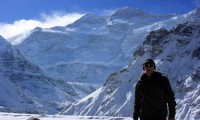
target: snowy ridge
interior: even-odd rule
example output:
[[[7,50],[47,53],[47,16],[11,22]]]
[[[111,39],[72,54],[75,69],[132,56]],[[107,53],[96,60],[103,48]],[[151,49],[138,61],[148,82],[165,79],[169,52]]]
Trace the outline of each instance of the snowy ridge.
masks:
[[[146,26],[152,24],[156,22],[163,21],[171,18],[177,15],[153,15],[142,11],[138,9],[134,9],[126,7],[125,8],[121,8],[117,10],[116,11],[116,12],[111,15],[109,20],[109,24],[126,23],[127,23],[134,27],[134,28],[138,28]]]
[[[59,112],[65,104],[73,102],[81,98],[95,90],[94,86],[87,85],[83,86],[76,84],[70,84],[61,80],[57,80],[47,77],[39,66],[31,62],[22,55],[20,51],[9,43],[3,38],[0,38],[0,44],[1,48],[0,55],[1,59],[0,60],[0,89],[2,97],[0,99],[0,111],[9,112],[15,112],[38,113],[43,113],[54,114]],[[80,96],[77,92],[78,89],[82,89],[82,93]]]
[[[138,32],[134,33],[139,28],[159,22],[171,19],[175,15],[152,15],[143,12],[139,10],[135,10],[130,8],[121,8],[109,16],[100,16],[89,13],[80,18],[80,19],[69,25],[62,27],[57,26],[50,29],[37,28],[33,30],[31,34],[19,44],[17,46],[20,50],[27,58],[31,58],[35,63],[39,64],[46,74],[56,79],[60,79],[66,81],[77,82],[94,83],[103,84],[105,80],[111,73],[120,69],[129,63],[131,59],[131,55],[133,51],[132,45],[137,45],[142,39],[150,30],[158,28],[158,27],[167,26],[168,23],[162,23],[154,25],[156,27],[149,28],[149,30],[142,30]],[[174,26],[177,24],[175,19]],[[92,71],[94,73],[89,73]],[[106,65],[109,63],[109,66]]]
[[[165,29],[160,29],[149,33],[144,40],[143,43],[138,46],[136,50],[133,54],[133,59],[131,63],[127,67],[120,71],[111,74],[104,86],[99,90],[90,95],[85,98],[79,102],[71,106],[71,108],[67,109],[63,114],[91,115],[95,115],[122,116],[132,116],[133,109],[134,95],[134,86],[136,82],[139,78],[142,73],[142,63],[145,59],[150,57],[154,58],[157,66],[157,70],[165,75],[169,78],[176,96],[177,106],[177,113],[176,118],[180,120],[186,120],[191,119],[195,120],[200,118],[199,112],[199,103],[198,105],[200,99],[199,94],[199,64],[200,66],[199,57],[200,36],[199,33],[200,21],[189,21],[184,24],[180,24],[175,28],[169,31]]]

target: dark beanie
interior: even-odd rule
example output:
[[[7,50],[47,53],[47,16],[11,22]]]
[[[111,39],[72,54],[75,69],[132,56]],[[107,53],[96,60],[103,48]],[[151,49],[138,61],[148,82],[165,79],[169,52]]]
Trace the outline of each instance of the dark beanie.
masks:
[[[143,65],[148,64],[153,64],[155,67],[155,63],[152,59],[148,59],[144,61],[146,62],[143,63]]]

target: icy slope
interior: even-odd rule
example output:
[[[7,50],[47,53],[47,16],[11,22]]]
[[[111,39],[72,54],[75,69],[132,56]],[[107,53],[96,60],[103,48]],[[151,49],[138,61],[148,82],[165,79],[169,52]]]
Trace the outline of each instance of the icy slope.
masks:
[[[123,8],[116,10],[112,15],[108,16],[100,16],[89,13],[73,23],[67,26],[63,27],[54,27],[50,29],[37,28],[33,30],[29,36],[21,41],[24,41],[17,45],[17,46],[23,53],[27,58],[29,58],[41,66],[41,67],[49,76],[66,81],[76,82],[95,83],[102,84],[108,76],[108,75],[124,66],[130,62],[132,49],[129,45],[133,44],[137,45],[140,40],[141,42],[141,35],[145,35],[148,31],[145,29],[134,34],[136,28],[167,20],[173,17],[175,15],[152,15],[145,13],[142,11],[129,8]],[[156,24],[153,29],[160,27],[160,24]],[[131,42],[133,40],[136,42]],[[134,40],[136,38],[138,39]]]
[[[131,63],[125,68],[121,70],[110,75],[107,81],[103,87],[76,103],[67,108],[62,114],[88,115],[97,115],[120,116],[132,116],[133,109],[134,95],[134,87],[136,82],[139,78],[142,73],[142,62],[147,58],[154,58],[157,66],[157,71],[161,72],[169,78],[174,91],[176,96],[177,106],[177,113],[176,118],[180,120],[196,119],[200,119],[199,102],[200,98],[199,87],[200,83],[199,79],[200,53],[199,55],[200,43],[200,34],[199,30],[200,26],[200,21],[197,20],[193,21],[189,21],[184,24],[180,24],[175,28],[169,31],[165,29],[161,29],[154,31],[150,32],[145,38],[143,42],[138,46],[136,50],[133,54],[133,58]]]
[[[0,120],[35,120],[33,119],[37,118],[41,120],[132,120],[132,118],[128,117],[120,117],[104,116],[76,116],[68,115],[70,116],[66,115],[48,115],[32,114],[28,114],[12,113],[0,113]]]
[[[115,24],[120,23],[128,23],[133,27],[136,29],[136,28],[140,28],[160,21],[164,21],[171,18],[177,16],[175,15],[154,15],[143,11],[138,9],[136,9],[125,7],[126,8],[121,8],[116,10],[116,12],[115,12],[110,16],[109,23]]]
[[[0,111],[16,112],[37,113],[45,113],[54,114],[60,111],[65,104],[73,102],[77,100],[91,92],[95,90],[92,86],[88,85],[70,84],[61,80],[57,80],[47,77],[43,72],[39,66],[31,62],[22,55],[20,51],[13,46],[0,36],[0,92],[1,90],[0,107],[1,105]],[[82,94],[77,93],[79,89],[83,89]]]

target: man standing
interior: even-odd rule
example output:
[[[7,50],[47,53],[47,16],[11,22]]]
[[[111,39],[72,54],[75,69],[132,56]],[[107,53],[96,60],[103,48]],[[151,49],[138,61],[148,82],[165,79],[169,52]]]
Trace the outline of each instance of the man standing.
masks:
[[[176,104],[175,100],[174,93],[172,90],[171,86],[167,77],[161,75],[161,73],[155,71],[156,67],[154,61],[151,59],[147,59],[143,64],[143,68],[144,72],[141,77],[139,81],[137,82],[135,90],[135,98],[134,109],[133,118],[134,120],[138,120],[139,117],[140,119],[141,120],[166,120],[166,119],[168,115],[168,120],[175,120],[175,108]]]

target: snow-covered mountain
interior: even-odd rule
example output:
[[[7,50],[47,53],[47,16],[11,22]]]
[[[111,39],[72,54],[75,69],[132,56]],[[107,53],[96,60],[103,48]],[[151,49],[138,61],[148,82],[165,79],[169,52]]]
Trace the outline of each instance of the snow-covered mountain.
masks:
[[[126,7],[125,8],[121,8],[116,10],[117,11],[113,13],[110,17],[109,21],[110,25],[112,22],[112,24],[125,23],[131,24],[134,28],[139,28],[152,24],[156,22],[163,21],[171,18],[177,15],[170,14],[172,15],[155,15],[147,13],[138,9],[134,9]]]
[[[68,107],[61,113],[66,115],[70,114],[77,115],[83,115],[116,116],[132,116],[134,99],[134,94],[135,84],[139,78],[142,73],[142,64],[145,59],[150,58],[155,59],[157,70],[169,78],[171,84],[176,95],[177,109],[176,119],[181,120],[195,120],[200,119],[200,75],[200,32],[199,9],[196,10],[184,15],[181,15],[173,18],[166,21],[160,22],[161,28],[150,32],[147,35],[143,34],[144,36],[142,41],[134,42],[139,44],[132,46],[133,54],[131,62],[125,68],[111,74],[104,85],[96,91],[79,101],[80,102],[75,103]],[[143,31],[144,34],[149,28],[155,28],[157,23],[141,28],[132,30],[134,31]],[[172,23],[174,25],[175,22],[180,23],[185,21],[186,22],[173,27],[168,23]],[[171,29],[170,30],[168,26],[165,30],[165,26],[169,25]],[[133,36],[136,34],[132,34]]]
[[[177,119],[199,118],[199,65],[200,67],[199,58],[199,20],[200,8],[183,15],[153,15],[136,9],[128,8],[120,8],[109,16],[100,16],[92,14],[87,14],[72,24],[65,26],[56,26],[50,29],[36,28],[26,35],[20,35],[9,40],[13,43],[18,43],[16,46],[31,65],[26,69],[21,65],[24,70],[19,78],[24,80],[18,81],[18,74],[15,81],[20,88],[25,88],[20,90],[31,99],[36,98],[33,104],[37,104],[42,109],[44,105],[50,114],[62,109],[56,109],[60,105],[66,100],[65,108],[59,113],[63,114],[86,115],[102,115],[125,116],[132,116],[134,96],[134,85],[142,73],[142,64],[145,59],[150,57],[156,60],[157,70],[163,73],[168,77],[176,94],[177,106]],[[85,90],[82,84],[75,84],[74,82],[88,83],[93,84],[105,84],[93,93],[75,103],[71,104],[70,100],[74,100],[84,96],[81,92],[91,90],[89,87]],[[3,78],[13,85],[12,74],[10,78]],[[42,76],[32,80],[32,75],[38,74]],[[31,76],[29,81],[25,81],[24,76]],[[66,94],[66,86],[70,85],[67,91],[73,91]],[[31,71],[29,75],[24,75],[27,71]],[[43,84],[49,83],[47,89]],[[41,95],[46,95],[43,100]],[[58,79],[62,81],[54,81]],[[54,102],[50,102],[51,98]],[[75,93],[81,93],[76,95]],[[75,97],[72,97],[74,93]],[[52,106],[54,109],[50,109]]]
[[[62,108],[64,104],[70,103],[78,100],[79,99],[95,90],[95,88],[91,86],[87,85],[76,84],[75,83],[71,84],[60,80],[57,80],[47,77],[38,65],[32,63],[22,55],[20,51],[13,46],[2,37],[0,35],[0,89],[1,93],[0,104],[0,111],[15,112],[38,113],[45,113],[54,114],[59,112]],[[79,89],[82,89],[82,94],[79,94]]]
[[[44,71],[50,76],[54,78],[59,79],[66,81],[88,83],[92,83],[103,84],[105,80],[111,73],[121,68],[129,63],[131,59],[132,45],[137,45],[133,43],[135,42],[141,41],[144,35],[148,33],[148,30],[145,31],[136,30],[136,28],[140,28],[155,23],[171,19],[175,15],[152,15],[139,10],[134,9],[125,7],[117,10],[109,16],[100,16],[89,13],[84,16],[78,20],[68,26],[62,27],[57,26],[49,29],[37,28],[31,31],[27,36],[22,39],[14,39],[22,42],[16,46],[19,48],[27,58],[31,58],[35,63],[39,64]],[[149,30],[157,28],[163,26],[157,23],[154,28],[149,28]],[[12,40],[13,44],[18,42]],[[175,24],[177,24],[177,20]]]

